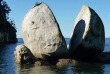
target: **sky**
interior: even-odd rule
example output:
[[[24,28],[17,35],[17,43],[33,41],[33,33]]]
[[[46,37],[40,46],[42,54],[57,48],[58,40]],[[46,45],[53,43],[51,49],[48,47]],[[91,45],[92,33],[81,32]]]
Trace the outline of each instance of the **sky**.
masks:
[[[40,2],[38,3],[42,2],[46,3],[50,8],[54,14],[54,17],[55,15],[57,21],[59,24],[61,30],[64,37],[69,38],[70,38],[72,33],[75,20],[83,5],[86,5],[90,7],[95,10],[102,20],[105,28],[105,36],[106,38],[110,37],[110,0],[3,0],[6,1],[8,5],[11,9],[12,10],[9,15],[10,19],[13,19],[15,22],[17,30],[17,38],[22,38],[21,27],[22,21],[24,17],[28,12],[35,4],[36,2]]]

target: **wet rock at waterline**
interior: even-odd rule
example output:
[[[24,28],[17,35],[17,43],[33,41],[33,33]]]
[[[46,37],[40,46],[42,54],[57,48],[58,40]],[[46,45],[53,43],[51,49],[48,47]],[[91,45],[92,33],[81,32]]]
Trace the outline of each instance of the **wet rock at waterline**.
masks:
[[[53,59],[58,58],[65,57],[67,52],[67,48],[66,43],[64,37],[63,37],[58,24],[52,12],[49,7],[45,4],[44,3],[40,3],[39,5],[33,7],[27,14],[24,18],[23,22],[22,23],[22,32],[24,43],[27,48],[29,48],[32,53],[36,58],[45,59],[49,58]]]
[[[94,10],[87,6],[83,6],[81,10],[76,19],[73,30],[73,33],[71,37],[69,48],[69,53],[70,55],[76,57],[74,58],[78,58],[78,59],[83,57],[84,58],[88,56],[88,58],[91,56],[102,53],[103,49],[104,51],[105,39],[104,26],[99,16],[98,15]]]
[[[70,64],[74,65],[78,63],[79,62],[73,59],[59,59],[56,65],[59,67],[65,67],[69,65]]]
[[[98,63],[110,63],[110,52],[103,52],[102,54],[97,56],[92,60],[90,60]]]
[[[20,45],[16,47],[16,51],[14,52],[15,56],[15,62],[19,64],[26,64],[33,63],[37,60],[36,59],[31,52],[27,47],[24,46],[26,45]]]

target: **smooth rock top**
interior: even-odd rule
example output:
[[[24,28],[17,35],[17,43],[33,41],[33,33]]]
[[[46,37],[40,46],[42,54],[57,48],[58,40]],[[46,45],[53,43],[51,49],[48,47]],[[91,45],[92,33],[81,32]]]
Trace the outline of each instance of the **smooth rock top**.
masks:
[[[105,42],[105,37],[104,26],[102,22],[102,21],[98,15],[94,10],[89,7],[84,5],[81,10],[76,19],[74,26],[73,31],[70,42],[69,51],[72,54],[70,55],[74,55],[74,57],[76,56],[77,58],[77,56],[81,57],[82,55],[86,56],[90,55],[89,56],[95,55],[100,53],[104,50]]]
[[[53,57],[53,56],[56,57],[64,57],[62,56],[66,55],[67,51],[67,48],[66,43],[64,37],[63,37],[58,24],[52,12],[49,7],[45,4],[44,3],[40,3],[38,6],[34,6],[27,14],[24,18],[23,22],[22,23],[22,33],[25,46],[30,49],[33,54],[36,58],[43,58],[48,56]]]

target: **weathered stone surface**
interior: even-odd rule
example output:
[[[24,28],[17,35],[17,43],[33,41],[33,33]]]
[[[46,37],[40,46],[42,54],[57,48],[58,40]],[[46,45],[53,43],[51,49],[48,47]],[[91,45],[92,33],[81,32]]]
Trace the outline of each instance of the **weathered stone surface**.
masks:
[[[24,18],[23,22],[22,23],[22,33],[25,46],[28,47],[36,58],[46,59],[49,58],[55,59],[56,58],[65,57],[65,56],[67,52],[67,48],[66,43],[64,37],[63,37],[58,24],[52,12],[49,7],[45,4],[44,3],[40,3],[40,4],[32,8],[27,14]]]
[[[74,26],[73,31],[70,42],[69,48],[69,52],[71,56],[75,56],[74,57],[79,59],[80,58],[86,58],[87,56],[91,56],[102,53],[103,49],[104,51],[105,41],[105,37],[104,26],[100,18],[96,12],[94,10],[87,6],[83,6],[81,10],[76,19]]]
[[[40,66],[43,64],[39,61],[37,61],[36,60],[35,65]]]
[[[16,47],[16,51],[14,52],[15,56],[15,62],[19,64],[26,64],[33,63],[37,60],[36,59],[33,55],[28,48],[23,45],[20,45]]]
[[[71,59],[59,59],[59,61],[56,65],[59,67],[65,67],[69,65],[69,64],[73,64],[73,65],[79,62],[75,61],[77,60]]]
[[[6,32],[0,32],[0,44],[7,43],[16,43],[17,41],[16,35],[16,31],[12,30],[11,29],[10,27],[11,33],[10,31]]]

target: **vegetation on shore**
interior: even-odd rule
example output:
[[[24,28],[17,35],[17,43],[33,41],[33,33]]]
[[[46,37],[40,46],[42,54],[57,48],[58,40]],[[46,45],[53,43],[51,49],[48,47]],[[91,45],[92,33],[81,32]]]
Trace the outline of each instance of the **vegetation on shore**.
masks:
[[[17,42],[16,33],[17,32],[15,26],[15,24],[13,20],[9,19],[9,14],[11,10],[10,8],[5,1],[1,0],[0,1],[0,43],[12,43]]]

